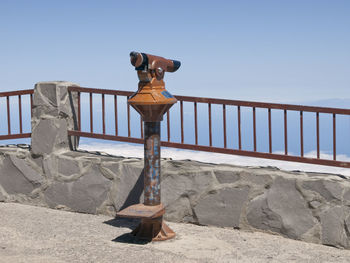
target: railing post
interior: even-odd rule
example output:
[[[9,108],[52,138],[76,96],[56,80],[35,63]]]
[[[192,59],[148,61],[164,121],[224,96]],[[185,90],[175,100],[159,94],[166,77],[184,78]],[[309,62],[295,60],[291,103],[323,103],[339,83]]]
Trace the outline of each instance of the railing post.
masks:
[[[32,128],[31,152],[35,155],[42,155],[51,153],[58,150],[75,150],[78,146],[79,137],[68,137],[68,130],[78,130],[78,120],[77,116],[78,110],[78,94],[75,92],[68,92],[68,86],[78,86],[73,83],[62,81],[56,81],[54,82],[40,82],[35,85],[33,97],[31,126]]]

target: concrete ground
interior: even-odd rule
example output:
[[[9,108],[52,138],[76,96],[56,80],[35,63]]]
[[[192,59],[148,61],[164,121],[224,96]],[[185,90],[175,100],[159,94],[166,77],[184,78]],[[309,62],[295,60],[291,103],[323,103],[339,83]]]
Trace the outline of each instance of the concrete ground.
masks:
[[[25,262],[45,263],[78,262],[218,262],[350,262],[350,251],[292,240],[277,236],[258,232],[253,233],[230,229],[173,223],[168,224],[177,234],[176,239],[160,242],[148,243],[136,242],[127,235],[133,224],[124,220],[120,220],[109,217],[75,213],[11,203],[0,203],[0,263]]]

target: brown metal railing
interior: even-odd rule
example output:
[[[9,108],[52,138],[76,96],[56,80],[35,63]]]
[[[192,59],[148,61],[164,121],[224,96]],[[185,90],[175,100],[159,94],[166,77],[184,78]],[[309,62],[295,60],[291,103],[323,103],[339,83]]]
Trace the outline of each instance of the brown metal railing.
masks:
[[[350,168],[350,162],[340,161],[337,160],[336,145],[336,115],[350,115],[350,109],[345,109],[282,104],[220,99],[207,98],[183,96],[174,96],[179,100],[180,118],[180,142],[175,142],[171,141],[170,116],[169,110],[166,115],[167,135],[167,139],[161,142],[162,146],[193,150],[212,152],[271,159],[334,166]],[[132,137],[130,123],[130,108],[127,104],[127,136],[120,136],[118,132],[118,123],[117,100],[118,96],[123,96],[128,98],[134,93],[127,91],[96,89],[70,86],[69,91],[78,93],[78,130],[72,130],[67,133],[72,136],[78,136],[143,144],[143,125],[140,125],[141,137]],[[333,118],[333,160],[320,158],[320,126],[319,117],[320,113],[331,114]],[[317,154],[316,158],[304,157],[304,131],[303,122],[304,112],[316,113],[316,147]],[[287,129],[288,111],[294,111],[299,112],[300,126],[300,155],[290,155],[288,152],[288,136]],[[273,153],[272,144],[272,125],[271,110],[282,110],[284,114],[283,122],[284,136],[284,154]],[[261,152],[257,151],[257,136],[256,113],[257,108],[267,110],[268,118],[268,152]],[[242,130],[241,132],[242,112],[241,107],[245,107],[252,108],[253,128],[253,150],[251,151],[242,149]],[[226,114],[227,106],[232,106],[237,107],[238,149],[229,148],[227,145],[227,121]],[[212,131],[212,106],[213,104],[222,106],[223,147],[219,147],[213,146]],[[198,124],[198,103],[207,104],[208,108],[209,146],[198,144],[199,133]],[[194,123],[194,144],[185,143],[184,136],[184,102],[188,102],[193,103]],[[114,96],[115,134],[106,134],[105,123],[105,95],[110,95]],[[102,133],[94,133],[93,126],[93,94],[101,94],[102,98]],[[90,100],[90,132],[81,131],[81,93],[88,93]]]
[[[31,133],[24,133],[23,130],[23,126],[22,107],[23,109],[22,100],[22,96],[27,95],[31,96],[30,97],[30,108],[32,108],[32,97],[34,92],[33,88],[28,90],[23,90],[8,92],[2,92],[0,93],[0,97],[5,97],[6,99],[7,124],[7,134],[1,135],[0,136],[0,140],[16,139],[21,138],[27,138],[31,137]],[[17,97],[18,99],[18,111],[19,129],[18,133],[13,133],[12,129],[11,128],[11,124],[13,120],[11,120],[11,110],[12,108],[10,104],[10,98],[12,97]]]

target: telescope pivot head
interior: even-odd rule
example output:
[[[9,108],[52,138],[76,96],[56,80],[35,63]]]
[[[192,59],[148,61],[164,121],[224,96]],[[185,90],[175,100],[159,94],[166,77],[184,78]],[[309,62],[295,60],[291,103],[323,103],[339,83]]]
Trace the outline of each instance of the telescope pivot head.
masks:
[[[152,77],[153,79],[155,76],[157,80],[162,80],[165,72],[176,72],[181,65],[181,62],[176,60],[166,59],[162,57],[152,55],[144,53],[134,52],[134,51],[130,53],[130,58],[131,64],[136,68],[134,69],[138,71],[138,75],[141,81],[150,81]]]

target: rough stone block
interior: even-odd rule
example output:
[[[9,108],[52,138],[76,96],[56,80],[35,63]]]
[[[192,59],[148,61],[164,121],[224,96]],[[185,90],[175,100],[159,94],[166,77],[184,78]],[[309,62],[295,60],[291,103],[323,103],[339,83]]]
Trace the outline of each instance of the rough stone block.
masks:
[[[77,127],[77,93],[68,93],[68,86],[78,86],[69,82],[59,81],[57,82],[43,82],[37,83],[34,90],[33,99],[32,134],[32,153],[35,155],[49,154],[59,149],[73,150],[77,148],[79,140],[75,137],[68,138],[68,130],[75,130]]]
[[[247,217],[249,223],[253,226],[259,229],[270,229],[275,232],[277,232],[294,239],[300,239],[302,235],[314,226],[317,222],[308,208],[304,199],[296,188],[295,179],[286,179],[281,177],[277,177],[269,190],[267,190],[265,195],[252,200],[249,206]]]
[[[249,186],[245,186],[241,188],[227,188],[221,189],[213,193],[209,193],[206,197],[202,198],[199,202],[194,208],[195,214],[198,220],[198,223],[202,225],[211,225],[229,227],[239,227],[240,223],[240,217],[243,205],[246,202],[249,191]]]
[[[339,184],[339,183],[328,181],[319,180],[315,181],[308,181],[303,183],[303,187],[308,190],[311,190],[320,194],[325,200],[330,201],[335,200],[341,201],[342,197],[341,196],[342,192],[342,188]]]
[[[118,211],[127,207],[134,204],[141,203],[143,200],[143,162],[138,162],[133,161],[131,162],[127,162],[110,166],[105,166],[115,172],[116,178],[114,181],[112,195],[114,208]]]
[[[55,182],[51,185],[48,188],[44,193],[46,202],[48,203],[50,207],[54,208],[59,205],[63,205],[69,208],[73,211],[89,213],[95,214],[98,207],[106,200],[108,192],[110,188],[111,182],[100,174],[97,167],[94,164],[89,171],[74,182]]]
[[[62,175],[60,176],[70,177],[74,175],[76,175],[80,173],[80,169],[78,161],[72,159],[64,158],[58,158],[57,162],[58,174]]]
[[[35,188],[34,186],[11,161],[10,158],[5,158],[0,165],[0,184],[8,194],[28,194],[32,192]]]
[[[215,170],[214,173],[217,179],[221,184],[228,183],[233,183],[240,179],[240,177],[238,173],[233,171],[227,170]]]
[[[29,181],[34,185],[39,185],[42,183],[43,179],[43,177],[36,171],[26,163],[24,159],[20,159],[12,155],[11,154],[10,158],[12,162],[28,181]]]
[[[175,210],[176,202],[179,198],[188,198],[191,204],[196,201],[200,196],[202,194],[212,189],[213,185],[215,185],[214,177],[212,171],[190,170],[186,172],[184,169],[180,170],[176,168],[173,171],[168,168],[165,172],[163,168],[161,185],[162,197],[162,201],[165,205],[171,209]],[[177,220],[181,220],[180,218]]]
[[[39,155],[42,154],[49,154],[53,152],[55,145],[57,134],[57,125],[55,125],[57,121],[55,120],[49,119],[45,119],[47,120],[41,120],[39,124],[33,129],[31,138],[32,140],[32,152]]]
[[[326,210],[320,214],[320,217],[322,229],[322,243],[328,245],[339,247],[349,247],[349,240],[350,236],[346,232],[344,225],[346,220],[350,215],[349,210],[339,206],[335,206]]]
[[[49,106],[54,107],[54,108],[58,106],[56,83],[52,82],[40,82],[35,85],[35,95],[33,98],[33,105],[34,107],[39,106]]]

